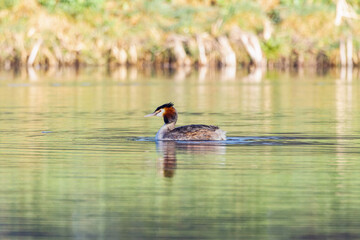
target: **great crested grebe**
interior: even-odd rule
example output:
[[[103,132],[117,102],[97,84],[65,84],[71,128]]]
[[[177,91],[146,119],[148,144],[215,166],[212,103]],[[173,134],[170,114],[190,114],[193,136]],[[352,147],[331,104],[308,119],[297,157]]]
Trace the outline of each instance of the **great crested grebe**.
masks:
[[[159,130],[156,135],[156,140],[196,140],[200,141],[205,140],[226,140],[226,132],[220,129],[216,126],[208,125],[188,125],[175,128],[175,125],[178,117],[176,109],[173,107],[174,103],[166,103],[156,108],[154,112],[145,116],[145,117],[156,116],[163,117],[165,123]]]

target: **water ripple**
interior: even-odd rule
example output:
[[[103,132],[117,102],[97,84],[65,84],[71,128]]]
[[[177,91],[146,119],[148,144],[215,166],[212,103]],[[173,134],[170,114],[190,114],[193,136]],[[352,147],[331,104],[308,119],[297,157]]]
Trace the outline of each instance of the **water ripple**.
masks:
[[[295,136],[297,137],[273,136],[256,136],[238,137],[228,137],[226,141],[175,141],[178,143],[194,144],[219,145],[334,145],[334,143],[326,141],[326,142],[318,140],[332,140],[334,139],[323,137],[301,137]],[[130,139],[134,141],[156,142],[155,137],[139,137]]]

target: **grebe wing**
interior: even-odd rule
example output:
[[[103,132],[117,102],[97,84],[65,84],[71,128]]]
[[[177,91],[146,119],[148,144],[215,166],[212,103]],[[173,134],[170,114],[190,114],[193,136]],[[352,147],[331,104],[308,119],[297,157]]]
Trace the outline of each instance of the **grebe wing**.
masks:
[[[219,127],[210,125],[204,125],[198,124],[200,125],[189,125],[178,127],[166,133],[164,137],[169,139],[180,140],[216,140],[217,132],[215,131],[219,130]]]
[[[218,129],[219,129],[219,127],[211,125],[195,124],[193,125],[189,125],[178,127],[172,130],[171,132],[184,132],[182,133],[189,132],[194,132],[203,130],[210,131],[214,131]]]

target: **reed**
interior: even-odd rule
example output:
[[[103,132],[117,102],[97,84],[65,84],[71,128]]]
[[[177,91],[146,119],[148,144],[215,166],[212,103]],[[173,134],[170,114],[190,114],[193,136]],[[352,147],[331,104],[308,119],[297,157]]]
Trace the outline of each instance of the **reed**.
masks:
[[[347,21],[340,26],[335,26],[336,4],[331,0],[302,1],[283,0],[253,1],[242,0],[238,1],[210,0],[206,1],[186,0],[165,1],[161,0],[125,0],[121,1],[109,0],[21,0],[5,0],[0,3],[0,65],[7,68],[26,65],[43,66],[124,65],[147,65],[151,64],[165,66],[204,65],[227,65],[231,64],[252,65],[262,64],[262,59],[266,59],[268,65],[294,66],[315,65],[326,62],[328,66],[340,65],[339,49],[341,40],[351,35],[353,40],[353,64],[360,65],[360,27],[359,20]],[[347,0],[357,11],[360,6],[360,0]],[[251,53],[255,49],[261,49],[261,58]]]

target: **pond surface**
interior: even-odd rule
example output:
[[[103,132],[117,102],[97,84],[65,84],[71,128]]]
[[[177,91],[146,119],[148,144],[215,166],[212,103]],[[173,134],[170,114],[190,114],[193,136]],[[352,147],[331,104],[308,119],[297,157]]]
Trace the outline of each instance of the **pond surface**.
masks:
[[[0,239],[360,239],[360,81],[357,74],[345,77],[336,72],[322,76],[309,72],[298,74],[267,72],[247,75],[238,71],[207,71],[164,73],[153,71],[138,72],[134,69],[119,69],[114,72],[91,70],[38,73],[33,72],[14,74],[7,72],[0,73],[0,208]],[[145,114],[151,113],[158,105],[173,101],[179,113],[178,125],[203,123],[217,125],[227,132],[228,140],[221,142],[154,142],[154,136],[163,123],[160,118],[143,118]]]

